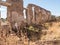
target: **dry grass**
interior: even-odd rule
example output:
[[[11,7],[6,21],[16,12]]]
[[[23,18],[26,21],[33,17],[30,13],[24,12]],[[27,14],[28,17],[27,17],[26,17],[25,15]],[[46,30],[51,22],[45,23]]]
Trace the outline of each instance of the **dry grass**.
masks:
[[[45,32],[47,34],[43,35],[45,34],[42,35],[41,40],[56,40],[54,39],[59,40],[60,40],[60,25],[59,27],[60,23],[60,22],[52,22],[52,26],[47,26],[50,27],[46,30],[43,30],[43,34]]]

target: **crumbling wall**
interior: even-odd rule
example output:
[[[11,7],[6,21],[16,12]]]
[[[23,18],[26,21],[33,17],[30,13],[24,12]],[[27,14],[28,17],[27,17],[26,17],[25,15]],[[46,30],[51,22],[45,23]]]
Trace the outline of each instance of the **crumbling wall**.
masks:
[[[8,0],[6,1],[13,4],[9,7],[8,8],[8,14],[7,19],[8,17],[9,23],[10,21],[13,26],[12,22],[13,23],[17,23],[19,27],[24,20],[23,13],[23,0]]]
[[[26,10],[26,20],[25,22],[23,11],[24,10],[23,5],[23,0],[7,0],[7,2],[6,0],[7,4],[5,2],[6,5],[10,4],[12,5],[8,6],[7,7],[7,12],[8,10],[7,16],[7,20],[11,23],[12,27],[16,25],[14,24],[16,24],[20,27],[22,23],[26,22],[25,23],[27,22],[27,23],[31,25],[32,24],[38,24],[38,25],[47,21],[50,20],[51,14],[51,12],[43,8],[33,4],[29,4],[25,10]],[[2,5],[4,5],[3,3]]]
[[[7,21],[11,23],[11,26],[12,27],[11,30],[12,30],[18,34],[20,34],[20,29],[24,26],[24,16],[23,16],[23,0],[6,0],[6,3],[4,2],[1,5],[4,5],[7,6]],[[7,6],[8,4],[12,4],[10,6]],[[1,2],[0,2],[1,3]],[[7,4],[6,4],[7,3]]]
[[[51,16],[51,12],[43,8],[33,4],[29,4],[27,8],[27,16],[28,22],[27,20],[28,24],[40,24],[45,22],[49,20],[50,20]]]

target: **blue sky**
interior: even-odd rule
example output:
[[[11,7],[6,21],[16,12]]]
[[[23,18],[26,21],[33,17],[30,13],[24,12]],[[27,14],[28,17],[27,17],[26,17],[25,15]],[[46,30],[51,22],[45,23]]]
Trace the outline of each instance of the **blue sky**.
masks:
[[[30,3],[35,4],[46,9],[51,11],[52,15],[60,16],[60,5],[59,7],[60,3],[60,0],[24,0],[24,7],[25,7]],[[6,17],[6,12],[7,14],[6,7],[2,7],[0,10],[2,11],[2,17]]]

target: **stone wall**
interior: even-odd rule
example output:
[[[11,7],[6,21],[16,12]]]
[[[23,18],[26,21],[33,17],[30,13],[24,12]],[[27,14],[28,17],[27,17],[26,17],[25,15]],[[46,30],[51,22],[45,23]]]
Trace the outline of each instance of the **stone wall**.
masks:
[[[18,25],[19,27],[24,20],[23,13],[23,0],[8,0],[6,1],[12,4],[11,7],[7,7],[8,13],[8,14],[7,18],[9,22],[11,22],[12,25],[14,25],[12,23],[16,24],[15,23],[19,24]]]
[[[33,4],[29,4],[27,7],[27,16],[28,22],[27,20],[28,24],[33,24],[31,23],[35,24],[38,24],[43,23],[51,19],[51,12],[43,8]]]
[[[45,22],[51,19],[51,12],[41,7],[34,4],[30,4],[26,7],[28,8],[25,8],[26,12],[26,21],[25,21],[23,12],[24,9],[23,4],[23,0],[7,0],[5,4],[4,2],[0,5],[6,5],[4,6],[8,5],[7,8],[7,12],[8,10],[7,15],[7,19],[11,24],[13,27],[15,24],[16,22],[18,26],[21,26],[21,22],[22,24],[24,21],[26,22],[31,25],[32,24],[40,24]],[[0,3],[1,3],[1,2],[0,1]],[[11,4],[11,5],[10,6],[10,4]],[[13,24],[14,22],[14,25]]]

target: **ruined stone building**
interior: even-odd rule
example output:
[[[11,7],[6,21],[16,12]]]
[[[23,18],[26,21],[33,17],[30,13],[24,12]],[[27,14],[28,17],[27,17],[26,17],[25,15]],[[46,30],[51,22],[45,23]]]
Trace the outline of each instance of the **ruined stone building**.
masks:
[[[27,7],[27,15],[26,13],[27,17],[27,20],[28,24],[32,24],[30,23],[34,24],[38,24],[43,23],[49,20],[50,20],[51,16],[51,12],[41,7],[34,4],[29,4]]]
[[[18,26],[20,26],[24,19],[23,16],[23,0],[6,0],[6,2],[5,2],[1,0],[0,1],[0,5],[6,6],[7,8],[7,19],[11,24],[13,28],[16,22]],[[19,7],[19,5],[20,5],[20,6]]]
[[[26,23],[27,25],[36,24],[36,25],[40,25],[41,23],[44,23],[50,20],[51,20],[51,12],[49,10],[47,10],[39,6],[35,5],[35,4],[28,4],[27,8],[23,7],[23,0],[6,0],[6,1],[2,1],[2,0],[0,0],[0,5],[6,6],[7,7],[7,20],[10,23],[11,27],[9,25],[6,25],[2,27],[2,31],[0,30],[0,38],[2,35],[1,35],[1,32],[3,33],[3,35],[5,37],[5,36],[8,37],[10,33],[10,32],[14,32],[12,30],[15,29],[14,31],[16,32],[16,31],[18,31],[16,35],[20,38],[20,37],[23,37],[21,41],[23,40],[24,41],[21,45],[23,44],[24,45],[24,42],[26,42],[27,41],[27,45],[29,45],[28,43],[29,43],[29,41],[27,37],[29,32],[27,31],[28,33],[25,33],[26,37],[24,35],[20,36],[20,34],[23,34],[23,33],[21,33],[22,31],[20,29],[22,26],[25,26],[26,27]],[[34,36],[33,35],[35,35],[35,37],[38,37],[39,36],[38,33],[36,33],[36,36],[35,33],[32,32],[33,33],[33,35],[31,34],[34,39]],[[0,12],[0,28],[1,28],[1,12]],[[19,39],[19,42],[18,42],[19,44],[18,45],[20,45],[21,42],[20,42],[20,39]],[[39,43],[36,43],[36,45],[39,45],[40,44],[40,42]],[[17,44],[15,44],[13,43],[12,45],[17,45]],[[45,42],[41,42],[45,44]],[[19,32],[20,30],[21,32]],[[22,30],[25,31],[25,30]],[[26,16],[24,17],[24,16]],[[38,30],[39,30],[40,28]],[[7,42],[5,41],[5,42]],[[49,42],[48,43],[49,44]],[[12,33],[11,33],[12,34]],[[15,34],[15,33],[14,33]],[[41,33],[40,33],[41,34]],[[17,34],[18,34],[18,35]],[[18,36],[19,35],[19,36]],[[38,35],[38,36],[37,35]],[[20,36],[20,37],[19,36]],[[40,37],[39,37],[40,38]],[[37,38],[36,38],[37,39]],[[15,39],[14,39],[15,40]],[[25,40],[26,39],[26,40]],[[24,40],[25,40],[25,41]],[[15,42],[16,43],[16,42]],[[11,44],[10,44],[11,45]],[[31,45],[31,44],[30,45]]]
[[[51,18],[51,12],[41,7],[34,4],[28,4],[27,8],[24,8],[23,5],[23,0],[6,0],[5,2],[1,0],[0,1],[0,5],[6,6],[7,8],[7,19],[11,24],[13,28],[16,23],[19,27],[20,27],[22,23],[26,23],[30,25],[31,24],[38,24],[43,23],[50,20]],[[23,12],[25,9],[25,14],[26,18],[24,18],[24,13]]]

